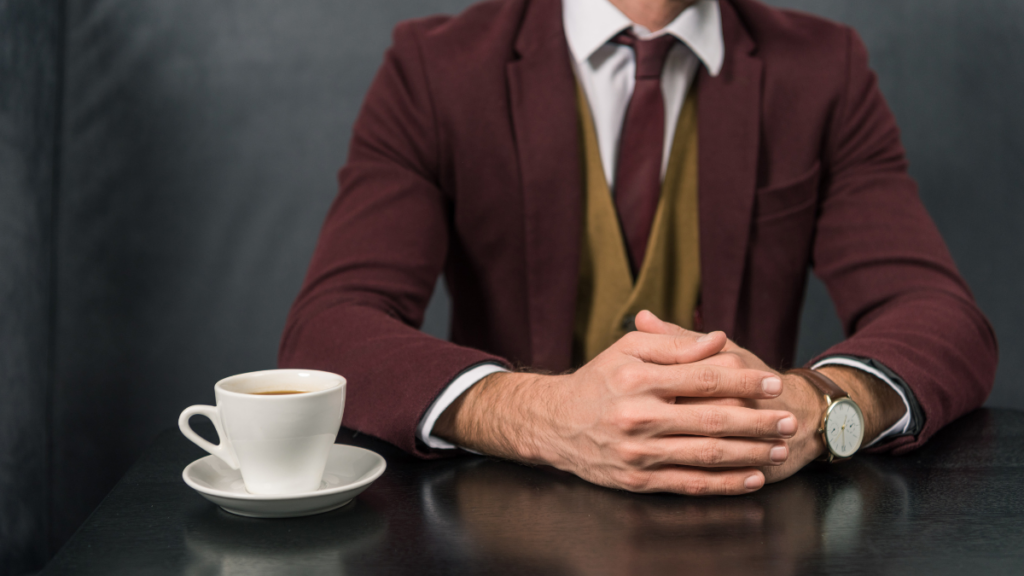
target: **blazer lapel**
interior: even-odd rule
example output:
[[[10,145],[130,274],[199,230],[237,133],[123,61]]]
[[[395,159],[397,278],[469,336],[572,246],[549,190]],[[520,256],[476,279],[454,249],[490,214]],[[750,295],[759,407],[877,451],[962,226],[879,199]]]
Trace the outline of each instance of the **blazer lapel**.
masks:
[[[723,330],[732,338],[734,334],[752,221],[757,172],[761,99],[762,61],[753,54],[755,46],[729,1],[720,1],[725,47],[725,62],[720,75],[712,78],[702,67],[698,88],[700,241],[701,249],[702,297],[701,311],[705,330]]]
[[[571,368],[571,347],[578,274],[582,211],[582,166],[578,113],[576,107],[574,76],[563,28],[560,2],[556,0],[535,0],[529,3],[515,46],[519,57],[506,66],[513,126],[523,190],[528,310],[532,357],[530,366],[556,371]]]

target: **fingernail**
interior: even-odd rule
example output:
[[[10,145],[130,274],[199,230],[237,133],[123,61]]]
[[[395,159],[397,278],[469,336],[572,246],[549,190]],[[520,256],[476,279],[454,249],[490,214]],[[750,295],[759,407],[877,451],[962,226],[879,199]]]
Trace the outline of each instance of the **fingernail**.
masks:
[[[788,449],[784,446],[776,446],[771,449],[769,454],[770,458],[773,462],[779,463],[783,462],[787,459],[788,455]]]
[[[706,342],[712,339],[713,339],[713,334],[706,334],[702,336],[696,341],[699,343]]]
[[[797,427],[797,423],[794,417],[788,417],[783,419],[778,422],[778,429],[779,433],[786,436],[790,436],[796,433]]]
[[[751,490],[760,488],[762,484],[761,477],[755,474],[750,476],[745,479],[744,484],[746,488]]]
[[[782,382],[778,377],[772,376],[762,380],[762,386],[765,393],[772,396],[776,396],[782,393]]]

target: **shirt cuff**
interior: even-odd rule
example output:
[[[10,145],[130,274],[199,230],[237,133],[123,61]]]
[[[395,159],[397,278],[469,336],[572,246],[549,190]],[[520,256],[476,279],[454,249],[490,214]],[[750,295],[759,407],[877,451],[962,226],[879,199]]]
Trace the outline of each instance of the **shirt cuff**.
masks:
[[[433,429],[439,416],[457,399],[466,391],[485,377],[496,372],[507,372],[509,371],[497,363],[482,363],[462,372],[438,395],[418,424],[415,437],[429,447],[436,449],[452,449],[458,446],[432,435]]]
[[[824,358],[812,366],[811,370],[816,370],[821,367],[831,365],[838,365],[850,367],[863,371],[875,377],[889,385],[899,396],[904,404],[906,410],[903,416],[894,424],[883,432],[863,448],[867,448],[885,439],[906,434],[912,427],[912,421],[910,404],[902,388],[895,383],[885,374],[873,367],[863,362],[849,358],[836,356]]]

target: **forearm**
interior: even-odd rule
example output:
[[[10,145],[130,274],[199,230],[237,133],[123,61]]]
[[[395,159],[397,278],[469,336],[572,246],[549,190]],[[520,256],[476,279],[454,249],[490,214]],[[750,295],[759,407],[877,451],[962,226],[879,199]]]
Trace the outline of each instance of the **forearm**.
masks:
[[[996,344],[989,326],[983,315],[968,300],[937,291],[932,291],[896,298],[875,310],[860,321],[849,339],[830,348],[812,363],[829,356],[848,356],[870,358],[882,364],[906,382],[920,406],[923,418],[917,422],[919,432],[912,437],[908,436],[884,441],[884,448],[898,454],[922,445],[937,431],[956,418],[982,405],[991,387],[996,367]]]
[[[848,56],[846,90],[833,122],[823,158],[825,186],[821,189],[811,258],[815,273],[827,286],[848,338],[822,353],[822,357],[841,355],[873,359],[900,377],[912,391],[924,417],[915,434],[885,442],[885,448],[901,453],[919,446],[944,425],[983,403],[993,383],[996,364],[996,344],[993,331],[975,302],[907,172],[907,164],[895,122],[869,66],[867,52],[857,35],[851,33]]]
[[[525,463],[538,464],[546,463],[536,436],[537,428],[528,424],[540,418],[535,409],[542,404],[535,401],[537,395],[550,390],[554,382],[547,380],[556,377],[525,373],[502,372],[493,374],[484,378],[464,393],[441,414],[434,427],[433,434],[456,445],[482,453]]]

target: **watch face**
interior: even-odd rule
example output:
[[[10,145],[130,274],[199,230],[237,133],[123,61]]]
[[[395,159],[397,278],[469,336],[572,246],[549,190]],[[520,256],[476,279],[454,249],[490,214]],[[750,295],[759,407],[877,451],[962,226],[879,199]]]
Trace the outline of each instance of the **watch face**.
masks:
[[[830,407],[825,424],[825,437],[831,451],[836,457],[844,458],[852,455],[860,446],[864,435],[863,418],[859,408],[853,401],[847,398],[842,398]]]

